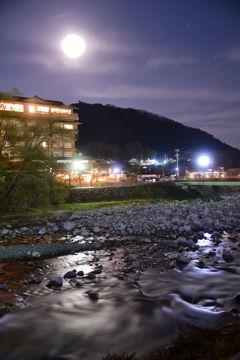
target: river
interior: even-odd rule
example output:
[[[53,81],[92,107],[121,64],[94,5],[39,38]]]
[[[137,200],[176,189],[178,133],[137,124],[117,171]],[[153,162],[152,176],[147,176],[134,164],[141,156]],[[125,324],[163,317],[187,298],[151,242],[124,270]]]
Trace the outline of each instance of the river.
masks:
[[[48,259],[38,260],[34,266],[26,262],[8,263],[1,267],[0,283],[9,281],[9,292],[1,291],[2,300],[11,304],[11,312],[0,319],[0,358],[6,360],[41,360],[45,359],[90,360],[100,360],[107,351],[120,353],[125,350],[129,352],[136,351],[143,353],[156,347],[164,346],[175,337],[176,325],[194,325],[202,327],[220,326],[232,321],[235,316],[228,310],[233,307],[240,310],[240,304],[233,298],[240,290],[240,249],[235,249],[233,262],[226,263],[221,256],[222,246],[232,248],[233,244],[225,234],[222,238],[223,242],[217,246],[212,244],[210,234],[205,234],[205,238],[198,241],[199,250],[188,254],[192,260],[182,269],[174,269],[161,273],[157,269],[141,272],[130,273],[124,278],[118,277],[119,263],[105,250],[92,251]],[[74,269],[88,273],[94,268],[102,269],[93,280],[80,276],[73,279],[64,279],[62,288],[50,288],[46,286],[50,278],[61,277],[68,271]],[[205,266],[201,268],[197,266],[198,261],[214,248],[216,252],[215,263],[207,256]],[[88,296],[91,291],[99,293],[99,300],[93,300]],[[40,276],[42,282],[38,284],[29,282],[30,279],[35,279]]]

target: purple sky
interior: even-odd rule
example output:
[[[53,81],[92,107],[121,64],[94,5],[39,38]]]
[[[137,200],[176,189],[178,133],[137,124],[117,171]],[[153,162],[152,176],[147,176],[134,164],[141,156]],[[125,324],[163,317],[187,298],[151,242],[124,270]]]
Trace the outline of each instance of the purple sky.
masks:
[[[80,101],[91,103],[112,104],[119,107],[141,109],[171,118],[186,125],[201,129],[232,146],[240,148],[240,0],[44,0],[4,0],[0,6],[0,90],[9,91],[15,86],[26,96],[38,95],[43,98],[62,101],[68,104]],[[74,33],[81,36],[87,45],[83,55],[77,59],[68,59],[61,49],[61,41],[66,35]],[[195,12],[186,18],[195,8]]]

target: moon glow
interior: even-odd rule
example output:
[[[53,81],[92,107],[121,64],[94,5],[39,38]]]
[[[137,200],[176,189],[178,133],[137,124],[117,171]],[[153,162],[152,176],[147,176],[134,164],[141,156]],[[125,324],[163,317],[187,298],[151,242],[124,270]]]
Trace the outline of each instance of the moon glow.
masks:
[[[76,35],[72,34],[67,36],[63,39],[63,40],[61,45],[64,52],[67,56],[72,58],[76,58],[82,55],[86,47],[84,42],[82,38]]]

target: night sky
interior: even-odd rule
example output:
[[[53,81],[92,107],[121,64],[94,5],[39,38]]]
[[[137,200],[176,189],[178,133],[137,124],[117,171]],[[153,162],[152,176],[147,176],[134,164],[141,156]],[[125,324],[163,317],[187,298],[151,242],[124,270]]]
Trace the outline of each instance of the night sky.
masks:
[[[1,0],[0,11],[0,90],[9,91],[16,86],[26,97],[37,95],[45,99],[58,100],[68,104],[80,101],[92,103],[112,104],[119,107],[141,109],[164,116],[190,126],[206,131],[227,144],[240,149],[240,0],[41,0]],[[85,42],[86,48],[81,57],[73,59],[66,56],[61,47],[62,38],[70,34],[80,35]]]

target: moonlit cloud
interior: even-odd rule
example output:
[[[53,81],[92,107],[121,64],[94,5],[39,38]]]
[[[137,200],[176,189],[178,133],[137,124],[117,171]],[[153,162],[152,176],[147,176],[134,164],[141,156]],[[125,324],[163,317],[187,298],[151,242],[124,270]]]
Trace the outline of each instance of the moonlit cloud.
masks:
[[[226,61],[230,62],[231,63],[238,62],[236,63],[240,62],[240,44],[239,46],[229,49],[221,54],[222,57],[226,59]]]
[[[229,104],[234,103],[240,101],[240,90],[239,93],[230,93],[227,91],[221,91],[217,93],[215,89],[200,89],[194,90],[190,88],[188,89],[173,89],[165,87],[149,87],[124,85],[115,93],[116,88],[112,88],[97,92],[86,91],[85,96],[92,97],[99,97],[103,99],[114,92],[113,99],[124,98],[132,98],[156,100],[158,99],[165,100],[178,100],[195,101],[199,100],[203,101],[225,103]]]
[[[166,56],[162,55],[164,56],[158,56],[148,60],[147,62],[147,66],[177,66],[186,65],[197,64],[201,61],[199,59],[193,56],[192,57],[186,56]]]

